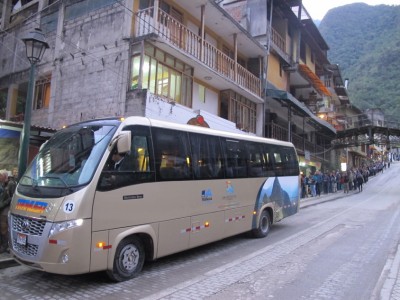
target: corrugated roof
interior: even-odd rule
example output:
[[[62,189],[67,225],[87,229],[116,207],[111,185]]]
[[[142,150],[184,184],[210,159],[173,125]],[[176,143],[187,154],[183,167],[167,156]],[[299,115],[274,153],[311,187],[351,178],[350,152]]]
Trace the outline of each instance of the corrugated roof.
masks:
[[[18,129],[23,127],[24,123],[22,122],[17,122],[5,120],[0,119],[0,128],[7,128],[9,129],[14,128]],[[45,127],[37,125],[31,125],[31,130],[49,133],[54,133],[58,130],[49,127]]]
[[[282,101],[287,101],[291,103],[291,105],[295,107],[302,112],[311,119],[325,128],[329,130],[333,133],[336,134],[336,130],[331,124],[326,121],[321,119],[313,114],[308,108],[305,104],[296,99],[293,95],[286,91],[277,89],[266,89],[265,91],[266,95],[275,99]]]

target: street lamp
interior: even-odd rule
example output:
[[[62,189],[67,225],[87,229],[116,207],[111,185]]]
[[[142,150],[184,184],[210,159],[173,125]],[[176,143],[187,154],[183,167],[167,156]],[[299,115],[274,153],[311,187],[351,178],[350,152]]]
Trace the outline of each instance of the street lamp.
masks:
[[[24,122],[20,140],[20,145],[18,159],[18,178],[19,180],[25,171],[27,166],[29,146],[31,121],[32,101],[35,80],[34,79],[35,67],[37,63],[41,61],[45,51],[49,46],[46,41],[44,35],[40,29],[37,28],[32,31],[24,38],[21,39],[25,43],[26,49],[26,55],[31,64],[26,103],[25,105]]]

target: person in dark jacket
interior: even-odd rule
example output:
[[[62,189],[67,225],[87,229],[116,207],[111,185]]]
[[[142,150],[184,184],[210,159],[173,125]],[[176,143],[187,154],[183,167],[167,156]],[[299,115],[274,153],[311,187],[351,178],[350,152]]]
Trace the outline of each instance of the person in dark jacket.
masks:
[[[0,187],[1,185],[0,192],[0,253],[4,253],[9,251],[8,246],[8,216],[9,206],[16,187],[16,182],[12,176],[8,177],[8,171],[0,171]]]
[[[363,185],[364,181],[363,176],[360,171],[357,171],[356,176],[357,183],[359,192],[362,192],[363,189]]]

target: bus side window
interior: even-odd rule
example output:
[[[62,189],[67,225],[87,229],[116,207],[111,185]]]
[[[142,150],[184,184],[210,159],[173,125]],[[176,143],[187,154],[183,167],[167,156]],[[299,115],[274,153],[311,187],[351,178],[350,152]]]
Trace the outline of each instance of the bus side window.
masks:
[[[143,172],[151,172],[150,164],[150,160],[149,155],[150,155],[149,146],[149,136],[142,132],[141,127],[132,127],[132,133],[131,152],[124,154],[124,157],[120,164],[118,171],[125,172],[136,172],[134,173]]]
[[[132,146],[132,150],[131,152],[133,157],[134,165],[133,163],[134,169],[134,171],[139,172],[149,172],[150,170],[149,150],[148,147],[147,138],[144,136],[135,136],[133,137]]]
[[[200,134],[190,133],[190,137],[191,147],[193,172],[196,179],[214,179],[223,177],[222,166],[222,157],[220,145],[218,137],[209,136]]]
[[[189,154],[189,150],[187,134],[184,132],[159,128],[153,128],[153,136],[154,140],[155,156],[157,175],[157,180],[161,181],[176,180],[183,180],[192,179],[191,172],[191,163]]]
[[[154,165],[152,161],[152,145],[149,127],[136,125],[134,126],[128,126],[123,129],[132,131],[131,152],[122,154],[120,158],[116,162],[114,154],[116,149],[112,150],[103,171],[97,188],[101,191],[105,191],[130,185],[155,181]]]
[[[276,176],[295,176],[299,175],[299,171],[297,157],[295,153],[294,149],[287,147],[282,147],[278,148],[274,148],[273,152],[274,160],[274,165],[276,173]]]
[[[263,153],[263,146],[262,144],[252,143],[248,143],[246,146],[249,157],[248,161],[249,175],[251,177],[263,177],[267,176],[267,169],[265,159],[265,157]]]
[[[244,146],[245,142],[244,141],[230,140],[223,140],[223,144],[226,161],[225,165],[226,175],[227,178],[240,178],[247,177],[247,152]]]
[[[270,177],[274,177],[276,176],[273,159],[273,149],[271,146],[271,145],[264,144],[263,147],[263,154],[265,163],[266,171],[266,176]]]
[[[282,161],[281,152],[280,154],[279,149],[275,148],[273,151],[274,168],[275,170],[276,176],[283,176],[284,174],[284,165]]]
[[[295,176],[299,175],[298,160],[295,152],[294,149],[290,148],[283,148],[282,150],[282,154],[284,169],[284,175],[289,176]]]

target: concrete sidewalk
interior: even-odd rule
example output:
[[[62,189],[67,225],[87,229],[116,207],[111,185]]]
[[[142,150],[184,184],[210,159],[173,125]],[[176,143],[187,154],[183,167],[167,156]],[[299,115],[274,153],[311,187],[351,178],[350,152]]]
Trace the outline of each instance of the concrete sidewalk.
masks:
[[[348,193],[344,193],[343,190],[340,190],[334,193],[322,194],[320,196],[304,198],[300,199],[300,209],[302,209],[306,208],[310,206],[316,205],[320,203],[331,201],[333,201],[341,198],[350,196],[356,193],[358,193],[358,191],[351,191]]]
[[[18,264],[12,257],[9,253],[3,253],[1,254],[0,255],[0,269],[8,268],[9,267],[18,265]]]

